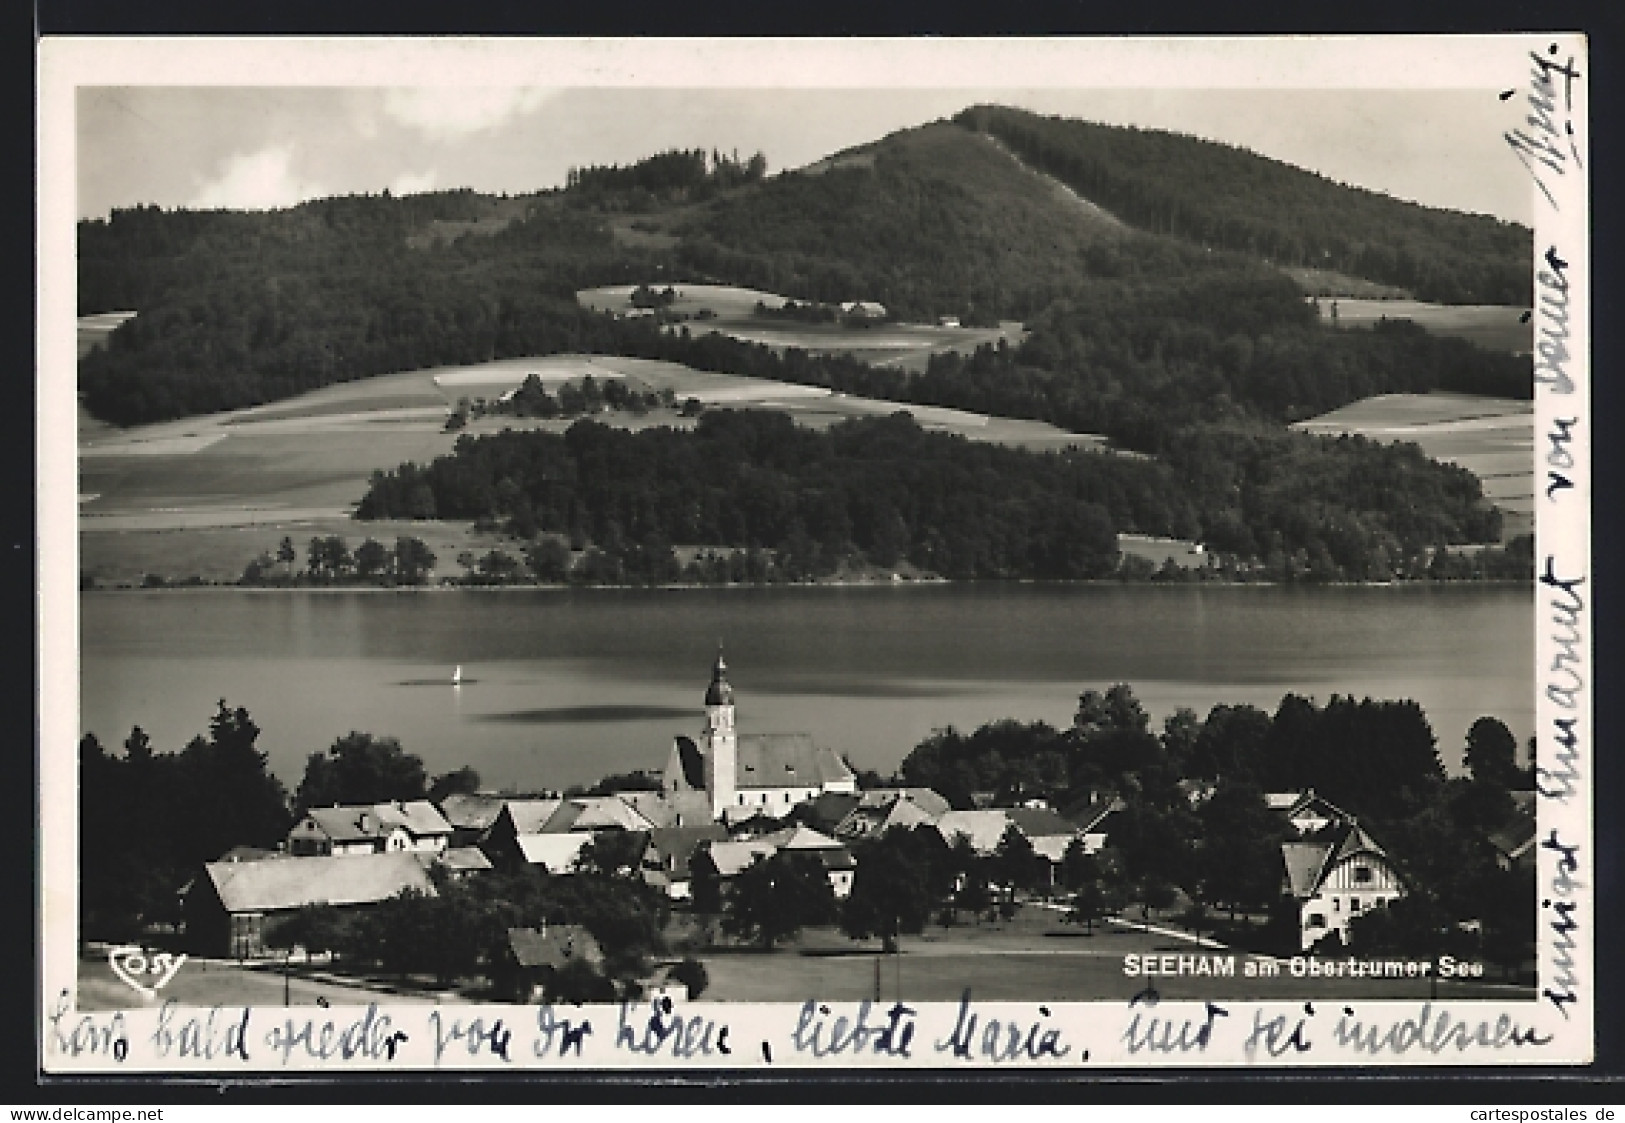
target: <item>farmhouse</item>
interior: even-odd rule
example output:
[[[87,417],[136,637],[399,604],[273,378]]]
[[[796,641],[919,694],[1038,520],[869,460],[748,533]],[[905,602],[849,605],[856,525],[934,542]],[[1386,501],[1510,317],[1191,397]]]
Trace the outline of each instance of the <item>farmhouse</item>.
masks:
[[[492,966],[493,981],[499,993],[516,1002],[530,1002],[541,997],[554,973],[577,961],[595,969],[601,968],[604,958],[602,949],[590,932],[578,925],[544,925],[540,928],[509,928],[507,939]]]
[[[873,789],[851,796],[836,792],[821,797],[826,815],[836,800],[851,800],[851,806],[833,825],[833,836],[844,842],[869,837],[877,837],[894,828],[907,829],[933,824],[950,810],[950,805],[942,796],[930,788]]]
[[[708,796],[711,819],[730,821],[765,811],[779,817],[795,805],[826,792],[857,792],[856,777],[832,749],[816,745],[808,733],[736,734],[734,694],[726,676],[726,665],[719,651],[705,698],[706,719],[697,743],[684,735],[675,738],[664,772],[662,790],[670,797],[701,791]]]
[[[450,846],[479,845],[501,811],[506,798],[498,794],[481,792],[477,793],[458,793],[446,796],[439,804],[439,810],[453,830]]]
[[[691,898],[691,862],[695,853],[703,844],[728,841],[728,833],[721,824],[711,823],[699,826],[658,827],[651,830],[641,863],[642,878],[646,883],[662,890],[671,900],[683,900]]]
[[[817,859],[824,868],[835,896],[840,899],[849,895],[857,863],[848,849],[837,840],[805,826],[794,826],[752,838],[708,843],[699,846],[691,860],[695,879],[713,879],[724,887],[758,861],[770,858],[782,852],[808,854]]]
[[[310,809],[290,830],[287,840],[288,853],[299,857],[361,855],[400,851],[437,853],[447,848],[454,829],[427,799],[362,805],[335,806]]]
[[[654,825],[618,795],[547,799],[517,799],[507,801],[488,831],[482,847],[494,864],[506,868],[541,866],[553,875],[570,872],[585,845],[602,832],[648,831]]]
[[[1406,885],[1384,849],[1353,818],[1326,827],[1304,839],[1283,842],[1284,888],[1299,903],[1301,946],[1306,951],[1335,931],[1347,944],[1351,919],[1364,911],[1383,906],[1406,894]]]
[[[871,301],[847,301],[840,304],[842,312],[853,319],[874,320],[885,319],[888,313],[884,305]]]
[[[1317,795],[1312,787],[1299,792],[1267,793],[1265,797],[1268,806],[1284,815],[1294,830],[1301,836],[1311,835],[1328,827],[1348,821],[1353,817],[1323,797]]]
[[[185,898],[186,932],[195,954],[249,958],[267,955],[266,939],[278,924],[305,906],[322,904],[349,909],[377,904],[407,889],[433,896],[435,891],[421,854],[399,852],[285,858],[280,860],[207,863],[203,875],[195,880]]]

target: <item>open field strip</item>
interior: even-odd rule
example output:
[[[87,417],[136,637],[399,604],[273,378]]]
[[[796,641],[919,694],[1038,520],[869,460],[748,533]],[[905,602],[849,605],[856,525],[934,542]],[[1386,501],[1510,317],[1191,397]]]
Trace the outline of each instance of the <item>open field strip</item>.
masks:
[[[1367,327],[1382,320],[1409,320],[1434,333],[1462,338],[1489,349],[1510,351],[1515,354],[1529,354],[1533,346],[1533,325],[1521,320],[1529,309],[1497,305],[1444,305],[1408,300],[1320,297],[1318,305],[1322,322],[1333,323],[1332,308],[1336,306],[1335,325],[1341,327]]]
[[[1436,393],[1423,395],[1383,395],[1356,402],[1313,419],[1293,424],[1294,429],[1319,435],[1357,434],[1374,440],[1414,442],[1432,459],[1459,465],[1479,477],[1485,496],[1504,511],[1503,538],[1531,532],[1533,521],[1534,457],[1533,407],[1531,402]]]

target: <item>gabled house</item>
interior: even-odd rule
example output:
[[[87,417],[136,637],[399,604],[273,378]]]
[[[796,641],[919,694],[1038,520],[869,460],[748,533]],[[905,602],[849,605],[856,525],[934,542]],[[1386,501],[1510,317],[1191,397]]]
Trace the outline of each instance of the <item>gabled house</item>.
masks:
[[[453,830],[449,845],[453,847],[476,846],[480,844],[504,805],[505,797],[498,793],[458,793],[446,796],[439,804],[440,812]]]
[[[1384,906],[1407,893],[1406,884],[1387,853],[1357,821],[1352,818],[1326,826],[1311,836],[1282,843],[1285,891],[1298,903],[1302,949],[1307,950],[1335,930],[1347,944],[1351,919],[1370,909]]]
[[[201,876],[195,879],[184,901],[188,945],[196,954],[247,959],[268,954],[266,940],[276,926],[305,906],[322,904],[347,909],[374,905],[409,889],[430,896],[436,892],[424,866],[425,855],[402,851],[386,853],[293,857],[276,860],[207,863]]]
[[[1098,854],[1107,844],[1110,828],[1110,818],[1125,808],[1123,799],[1112,796],[1100,796],[1068,808],[1063,815],[1079,830],[1086,854]]]
[[[1315,792],[1312,787],[1299,792],[1267,793],[1265,797],[1266,805],[1284,816],[1299,836],[1312,835],[1330,826],[1349,821],[1352,817],[1346,812]]]
[[[647,832],[653,825],[619,795],[508,800],[489,829],[482,848],[494,864],[501,867],[540,866],[553,874],[570,873],[583,848],[597,835],[607,832]]]
[[[452,834],[452,827],[428,800],[386,802],[368,805],[340,805],[309,809],[291,829],[287,838],[288,854],[301,857],[359,855],[401,851],[436,853],[447,848]]]
[[[604,956],[600,945],[587,929],[578,925],[545,925],[540,928],[512,928],[507,930],[507,940],[492,967],[493,982],[497,990],[510,1001],[527,1003],[542,998],[551,974],[578,961],[596,970],[602,967]]]
[[[723,886],[750,868],[757,860],[770,858],[782,852],[806,854],[815,858],[823,867],[836,897],[843,898],[850,894],[857,864],[848,849],[837,840],[803,825],[794,825],[759,837],[702,843],[691,857],[691,868],[696,876],[712,877]]]
[[[671,900],[685,900],[691,898],[691,860],[702,844],[728,841],[727,830],[720,824],[709,823],[701,826],[658,827],[649,830],[649,840],[642,857],[641,868],[644,881],[662,890]]]
[[[898,789],[877,789],[858,793],[856,804],[837,823],[830,834],[844,842],[879,836],[894,828],[907,829],[933,824],[952,809],[944,798],[930,788],[902,788]]]

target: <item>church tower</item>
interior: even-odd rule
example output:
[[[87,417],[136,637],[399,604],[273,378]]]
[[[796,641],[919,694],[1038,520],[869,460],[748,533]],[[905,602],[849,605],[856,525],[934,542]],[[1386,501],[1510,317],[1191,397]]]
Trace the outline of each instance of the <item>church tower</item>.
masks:
[[[705,696],[706,721],[700,737],[700,747],[705,764],[705,781],[713,819],[721,819],[723,808],[735,804],[736,798],[737,740],[733,690],[726,677],[726,666],[719,646],[711,681]]]

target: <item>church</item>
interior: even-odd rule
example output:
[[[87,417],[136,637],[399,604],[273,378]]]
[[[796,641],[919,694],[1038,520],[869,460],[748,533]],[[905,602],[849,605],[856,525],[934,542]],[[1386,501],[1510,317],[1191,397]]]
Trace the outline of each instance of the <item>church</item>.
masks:
[[[705,698],[705,722],[697,741],[682,735],[675,738],[664,773],[662,790],[667,796],[700,791],[708,797],[713,820],[732,820],[758,813],[781,817],[797,804],[828,792],[856,792],[856,775],[831,748],[816,745],[808,733],[737,734],[733,688],[727,679],[727,667],[719,650]]]

